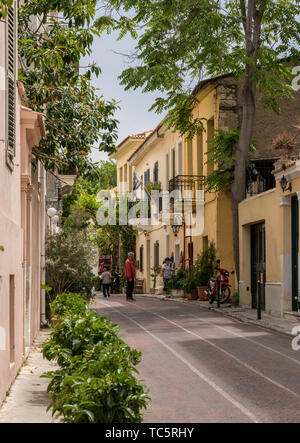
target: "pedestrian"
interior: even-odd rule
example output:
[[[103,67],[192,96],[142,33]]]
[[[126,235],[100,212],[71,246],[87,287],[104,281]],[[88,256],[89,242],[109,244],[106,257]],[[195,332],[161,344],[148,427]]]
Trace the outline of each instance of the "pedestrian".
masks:
[[[104,260],[103,262],[100,263],[100,273],[104,272],[105,264]]]
[[[135,268],[133,260],[134,258],[134,253],[129,251],[128,256],[128,257],[125,263],[125,268],[126,288],[126,300],[129,301],[133,301],[134,279],[135,281]]]
[[[167,286],[168,282],[171,276],[172,270],[171,261],[169,257],[167,257],[164,261],[162,267],[162,273],[164,285],[163,291],[166,296],[168,291]]]
[[[104,271],[105,272],[102,272],[101,276],[100,276],[102,284],[102,289],[104,297],[109,297],[110,295],[110,286],[112,283],[112,276],[110,272],[109,267],[106,267]]]

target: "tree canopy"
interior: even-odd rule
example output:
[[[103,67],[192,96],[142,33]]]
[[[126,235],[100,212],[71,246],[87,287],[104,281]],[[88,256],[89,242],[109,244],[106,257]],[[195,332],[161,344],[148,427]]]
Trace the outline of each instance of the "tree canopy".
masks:
[[[34,150],[35,156],[45,164],[46,168],[53,169],[58,166],[72,169],[76,166],[82,173],[91,163],[91,148],[97,144],[100,150],[108,152],[114,151],[117,137],[117,121],[114,116],[117,106],[116,100],[106,101],[91,83],[91,76],[100,74],[100,67],[93,64],[80,70],[80,61],[85,55],[90,55],[94,36],[99,35],[99,31],[93,24],[97,0],[76,1],[78,0],[53,1],[39,0],[26,0],[19,8],[19,79],[24,84],[26,95],[23,102],[32,109],[43,113],[46,126],[46,136]]]
[[[231,73],[237,78],[246,76],[246,65],[253,67],[251,78],[260,92],[264,93],[262,98],[266,105],[279,112],[280,108],[279,98],[283,96],[291,96],[291,60],[298,64],[300,41],[299,0],[226,0],[154,0],[107,0],[112,10],[130,14],[131,19],[122,26],[122,21],[116,16],[98,18],[97,23],[101,31],[110,27],[121,28],[120,36],[124,34],[126,27],[139,32],[135,51],[131,56],[132,66],[124,70],[120,78],[126,89],[142,87],[144,92],[159,91],[162,95],[156,99],[152,107],[157,112],[169,112],[167,122],[173,129],[177,129],[183,134],[195,134],[202,126],[201,119],[192,119],[191,112],[196,101],[193,90],[198,81],[208,77]]]
[[[157,112],[167,112],[167,117],[164,122],[171,128],[190,138],[203,129],[203,116],[193,116],[192,112],[197,100],[194,88],[201,79],[231,73],[237,79],[242,79],[242,111],[239,136],[234,151],[234,176],[231,186],[233,221],[233,236],[236,273],[239,279],[239,241],[238,208],[239,202],[245,198],[246,178],[246,166],[253,133],[253,128],[258,95],[265,106],[280,113],[280,99],[293,97],[293,89],[291,85],[293,67],[299,64],[300,44],[299,0],[146,0],[106,0],[109,11],[109,17],[105,16],[100,18],[97,23],[101,32],[111,28],[121,29],[120,37],[130,29],[132,34],[137,33],[137,44],[134,52],[131,56],[132,65],[123,71],[120,78],[123,85],[127,88],[141,88],[145,92],[159,90],[160,94],[151,107]],[[127,23],[123,17],[130,17]]]

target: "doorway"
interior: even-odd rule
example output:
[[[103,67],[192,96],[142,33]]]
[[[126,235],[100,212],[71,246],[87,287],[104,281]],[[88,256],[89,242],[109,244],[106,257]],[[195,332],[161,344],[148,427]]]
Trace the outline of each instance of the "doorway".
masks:
[[[251,226],[251,284],[252,304],[252,308],[257,309],[258,305],[258,299],[259,283],[262,274],[263,278],[263,283],[261,289],[261,309],[265,311],[265,277],[266,269],[265,252],[266,248],[265,245],[266,241],[265,230],[265,223],[260,223]]]

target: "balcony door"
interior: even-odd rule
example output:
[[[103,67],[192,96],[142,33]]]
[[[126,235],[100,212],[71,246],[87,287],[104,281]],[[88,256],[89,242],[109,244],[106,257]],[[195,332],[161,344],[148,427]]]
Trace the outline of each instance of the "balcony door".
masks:
[[[183,171],[181,170],[183,169],[182,166],[182,141],[179,141],[178,146],[178,175],[182,175]]]
[[[171,153],[171,178],[174,178],[176,173],[176,169],[175,152],[175,148],[172,148]]]

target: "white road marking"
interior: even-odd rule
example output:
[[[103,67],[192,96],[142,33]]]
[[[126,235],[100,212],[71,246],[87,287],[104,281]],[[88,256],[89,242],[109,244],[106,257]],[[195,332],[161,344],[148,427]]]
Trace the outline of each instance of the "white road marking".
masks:
[[[300,398],[300,395],[270,378],[258,370],[249,365],[241,360],[237,357],[217,345],[209,340],[194,332],[190,331],[177,323],[170,320],[165,317],[150,310],[138,307],[140,309],[147,312],[151,312],[152,314],[165,320],[179,328],[209,344],[231,358],[236,361],[241,365],[245,367],[249,370],[255,373],[276,386],[286,391],[295,397]]]
[[[134,323],[143,330],[154,339],[167,349],[188,367],[205,382],[221,395],[228,401],[234,405],[237,408],[252,421],[256,423],[260,423],[260,421],[246,408],[239,402],[232,397],[213,381],[197,369],[176,351],[154,334],[148,330],[142,325],[128,316],[116,309],[112,309],[115,311],[120,315],[121,315],[129,320]],[[105,302],[99,302],[104,305],[108,306]]]
[[[300,365],[300,361],[295,359],[292,357],[286,355],[279,351],[269,347],[254,340],[244,336],[236,332],[229,330],[225,327],[223,327],[214,323],[213,321],[209,320],[203,320],[197,316],[193,314],[188,314],[197,319],[203,323],[207,322],[218,328],[227,332],[231,334],[239,337],[252,343],[262,347],[270,351],[280,355],[283,357],[288,359],[299,365]],[[229,324],[228,327],[230,327]]]

